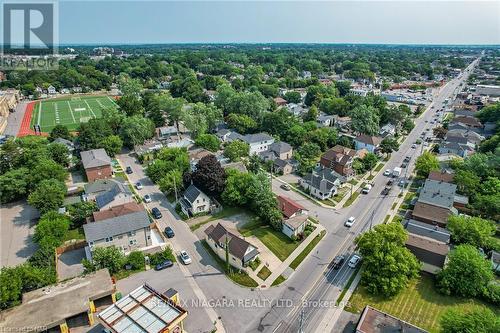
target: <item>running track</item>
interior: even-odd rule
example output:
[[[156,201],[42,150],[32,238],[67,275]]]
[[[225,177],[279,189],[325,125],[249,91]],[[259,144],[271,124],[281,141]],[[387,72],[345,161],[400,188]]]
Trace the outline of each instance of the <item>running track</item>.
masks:
[[[31,120],[35,105],[36,105],[36,101],[34,101],[27,104],[25,113],[23,118],[21,124],[17,137],[21,137],[31,135],[37,135],[34,131],[30,126]],[[46,136],[49,134],[45,133],[42,133],[42,135]]]

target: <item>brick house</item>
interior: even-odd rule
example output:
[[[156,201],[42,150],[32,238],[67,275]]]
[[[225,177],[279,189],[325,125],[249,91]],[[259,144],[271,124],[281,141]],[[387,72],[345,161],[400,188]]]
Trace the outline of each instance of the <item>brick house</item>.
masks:
[[[107,154],[105,150],[101,148],[102,149],[97,149],[85,151],[81,152],[81,158],[83,166],[85,170],[88,182],[92,182],[98,179],[103,179],[110,178],[112,175],[111,158]]]
[[[357,154],[355,150],[351,149],[338,145],[337,145],[325,152],[321,157],[320,161],[320,165],[326,168],[330,168],[339,174],[346,177],[351,177],[354,173],[352,166],[353,161]]]

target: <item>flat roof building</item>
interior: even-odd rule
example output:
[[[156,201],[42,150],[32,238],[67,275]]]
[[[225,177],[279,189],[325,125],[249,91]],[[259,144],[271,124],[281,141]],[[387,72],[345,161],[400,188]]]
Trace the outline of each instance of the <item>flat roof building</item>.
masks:
[[[427,331],[422,329],[396,317],[369,306],[366,306],[363,312],[356,328],[356,333],[396,333],[400,332],[411,333],[428,333]]]

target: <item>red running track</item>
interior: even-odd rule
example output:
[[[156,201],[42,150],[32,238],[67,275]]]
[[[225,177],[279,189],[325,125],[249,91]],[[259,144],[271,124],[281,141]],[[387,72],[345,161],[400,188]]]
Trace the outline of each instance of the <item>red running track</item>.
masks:
[[[30,127],[31,120],[33,113],[34,108],[37,102],[35,101],[34,101],[27,104],[24,116],[22,120],[21,124],[17,137],[21,137],[31,135],[36,135],[35,131]],[[49,135],[46,133],[41,133],[41,135],[45,136]]]

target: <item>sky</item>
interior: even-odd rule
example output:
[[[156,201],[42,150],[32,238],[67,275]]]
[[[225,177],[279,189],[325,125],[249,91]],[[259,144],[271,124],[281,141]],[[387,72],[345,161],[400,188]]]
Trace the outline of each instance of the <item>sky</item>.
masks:
[[[133,0],[117,1],[88,1],[59,0],[59,40],[61,44],[117,44],[122,43],[135,44],[158,43],[359,43],[382,44],[491,44],[500,45],[500,0],[488,1],[448,1],[444,0],[426,1],[374,1],[370,0],[354,1],[240,1],[236,0],[218,1],[201,0],[195,1],[137,1]]]

